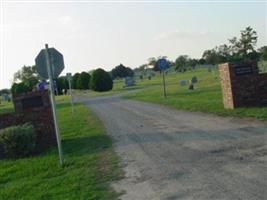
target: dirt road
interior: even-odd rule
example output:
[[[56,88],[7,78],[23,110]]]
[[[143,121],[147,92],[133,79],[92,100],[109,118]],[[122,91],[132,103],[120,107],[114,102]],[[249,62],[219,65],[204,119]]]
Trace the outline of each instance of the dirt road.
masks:
[[[120,198],[127,200],[156,200],[160,199],[171,200],[177,199],[190,200],[222,200],[260,200],[267,199],[267,177],[266,165],[267,161],[266,134],[266,124],[258,121],[218,117],[213,115],[180,111],[167,108],[163,106],[122,99],[118,97],[98,97],[85,101],[100,118],[114,141],[115,149],[121,159],[121,163],[126,173],[126,177],[112,186],[118,191],[126,191]]]

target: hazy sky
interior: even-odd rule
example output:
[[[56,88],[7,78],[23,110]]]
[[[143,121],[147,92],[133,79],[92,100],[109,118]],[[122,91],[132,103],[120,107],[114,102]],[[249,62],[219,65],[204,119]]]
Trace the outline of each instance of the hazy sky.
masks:
[[[232,3],[227,1],[214,3],[208,2],[173,2],[165,3],[161,2],[95,3],[73,3],[67,2],[33,3],[33,1],[23,2],[18,1],[12,2],[3,0],[1,6],[1,20],[3,24],[1,28],[1,47],[2,51],[0,71],[0,88],[10,87],[14,73],[24,65],[33,65],[36,56],[46,43],[56,48],[64,55],[65,63],[65,70],[61,73],[88,71],[99,67],[109,70],[120,63],[133,68],[145,63],[149,57],[166,56],[172,60],[183,53],[193,57],[200,58],[204,50],[209,49],[221,44],[227,43],[227,39],[240,35],[240,30],[250,25],[258,32],[258,47],[266,45],[266,23],[267,19],[266,8],[266,2],[246,2]]]

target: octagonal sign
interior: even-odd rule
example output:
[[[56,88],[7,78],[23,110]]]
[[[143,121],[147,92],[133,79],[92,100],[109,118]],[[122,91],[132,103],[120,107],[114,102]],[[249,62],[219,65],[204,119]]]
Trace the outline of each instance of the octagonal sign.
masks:
[[[64,62],[63,55],[58,51],[54,48],[49,48],[48,51],[49,58],[51,65],[51,71],[53,79],[57,78],[63,70],[64,68]],[[35,60],[36,65],[36,69],[38,73],[41,77],[45,79],[49,79],[48,73],[47,70],[46,54],[45,49],[42,49],[38,55]]]

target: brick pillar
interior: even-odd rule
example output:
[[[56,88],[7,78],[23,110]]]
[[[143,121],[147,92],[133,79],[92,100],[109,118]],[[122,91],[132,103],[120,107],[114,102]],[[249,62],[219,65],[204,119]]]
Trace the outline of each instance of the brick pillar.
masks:
[[[222,90],[223,98],[224,108],[232,109],[238,107],[256,106],[259,105],[258,96],[258,91],[259,77],[257,65],[257,62],[251,62],[247,62],[227,63],[219,65],[219,70]]]
[[[231,109],[235,108],[234,107],[234,104],[232,91],[231,80],[230,72],[229,63],[226,63],[219,65],[219,72],[221,83],[223,99],[224,108]]]

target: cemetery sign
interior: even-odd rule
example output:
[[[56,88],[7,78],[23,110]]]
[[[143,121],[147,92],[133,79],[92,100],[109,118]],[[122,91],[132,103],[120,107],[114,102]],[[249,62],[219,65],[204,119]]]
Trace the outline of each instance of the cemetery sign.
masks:
[[[256,60],[255,62],[247,62],[227,63],[219,65],[219,70],[222,89],[224,107],[232,109],[239,107],[258,106],[267,105],[267,73],[259,74],[258,66]]]
[[[243,66],[239,66],[235,67],[234,72],[235,70],[235,75],[238,76],[253,74],[253,70],[251,66],[245,65]]]

